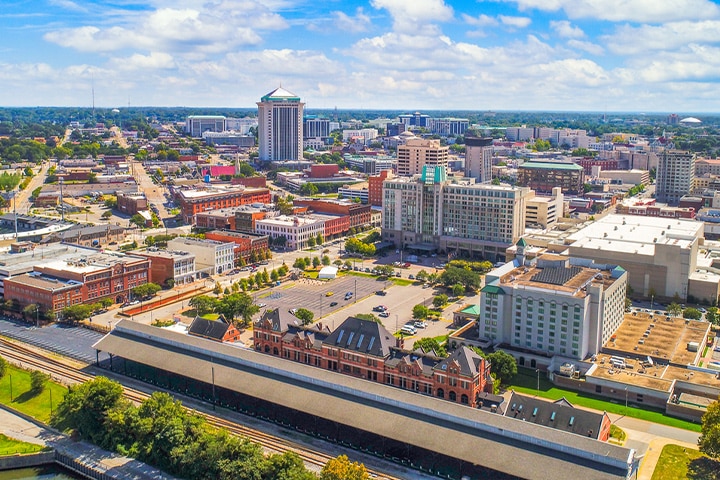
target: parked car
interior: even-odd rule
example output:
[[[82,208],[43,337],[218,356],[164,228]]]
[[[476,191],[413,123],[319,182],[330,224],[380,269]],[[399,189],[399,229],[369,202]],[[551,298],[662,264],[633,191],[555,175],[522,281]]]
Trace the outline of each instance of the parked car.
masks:
[[[378,305],[373,308],[373,311],[379,312],[383,312],[388,310],[387,306],[382,305]]]
[[[267,305],[264,303],[259,303],[258,306],[260,308],[265,308]]]
[[[412,274],[411,273],[408,277],[410,280],[414,280],[415,278],[416,277]]]
[[[378,290],[377,292],[376,290],[376,295],[384,296],[388,294],[387,293],[385,290]]]
[[[401,333],[407,335],[414,335],[418,332],[417,331],[413,326],[409,325],[404,325],[400,330]]]
[[[413,324],[414,327],[417,328],[423,329],[427,327],[427,323],[423,321],[415,321]]]
[[[295,308],[291,309],[289,311],[290,314],[295,315],[297,311],[297,309]]]
[[[389,312],[385,311],[379,313],[379,317],[381,317],[386,318],[390,316]]]
[[[328,305],[331,307],[337,306],[338,304],[338,302],[332,302]]]

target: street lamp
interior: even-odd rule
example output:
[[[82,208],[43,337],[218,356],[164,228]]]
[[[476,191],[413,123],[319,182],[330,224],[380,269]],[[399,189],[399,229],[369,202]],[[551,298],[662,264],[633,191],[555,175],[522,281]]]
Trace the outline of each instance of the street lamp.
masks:
[[[540,383],[540,372],[539,368],[536,368],[537,378],[537,394],[539,397]]]
[[[628,387],[625,387],[625,415],[627,415],[628,405]]]

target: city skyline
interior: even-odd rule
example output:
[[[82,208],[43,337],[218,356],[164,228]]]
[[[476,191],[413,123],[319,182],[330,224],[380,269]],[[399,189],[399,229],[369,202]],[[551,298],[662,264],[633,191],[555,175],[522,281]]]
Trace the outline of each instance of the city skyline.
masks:
[[[288,0],[199,2],[186,0],[128,0],[104,1],[43,0],[5,5],[0,20],[5,40],[0,48],[0,106],[73,106],[122,107],[128,106],[253,107],[262,96],[280,86],[299,96],[309,109],[508,110],[683,112],[720,112],[717,98],[720,31],[720,9],[717,2],[706,0],[668,0],[659,4],[648,0],[480,0],[472,3],[455,0],[390,0],[313,2]]]

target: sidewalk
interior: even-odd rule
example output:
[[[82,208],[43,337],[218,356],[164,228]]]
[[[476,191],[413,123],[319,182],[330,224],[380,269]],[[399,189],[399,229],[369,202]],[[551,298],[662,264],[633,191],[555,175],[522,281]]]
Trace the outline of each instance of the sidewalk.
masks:
[[[688,443],[666,438],[656,438],[650,442],[649,447],[645,456],[642,460],[639,469],[637,480],[651,480],[664,445],[673,444],[692,449],[698,449],[697,444]]]

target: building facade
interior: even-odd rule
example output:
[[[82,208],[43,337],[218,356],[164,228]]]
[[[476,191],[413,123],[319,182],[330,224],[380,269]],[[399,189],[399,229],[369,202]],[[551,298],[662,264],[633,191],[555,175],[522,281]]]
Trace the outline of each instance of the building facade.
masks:
[[[248,263],[252,261],[253,257],[256,259],[260,257],[264,258],[269,249],[268,237],[264,235],[259,235],[251,233],[225,230],[214,230],[206,233],[204,238],[221,242],[230,242],[236,245],[234,250],[235,264]]]
[[[391,170],[382,170],[376,175],[372,175],[368,177],[368,203],[372,206],[382,207],[383,192],[383,183],[385,180],[392,179],[394,176]]]
[[[667,150],[659,154],[659,161],[656,176],[656,197],[659,202],[677,205],[682,197],[691,193],[696,169],[695,165],[696,155],[691,152],[675,150]]]
[[[431,139],[411,138],[403,145],[399,145],[397,149],[397,171],[398,175],[407,176],[416,175],[422,173],[422,169],[424,165],[435,166],[442,166],[447,168],[448,164],[449,150],[449,146],[442,146],[439,140]]]
[[[222,116],[202,115],[192,115],[187,117],[186,121],[185,130],[194,138],[201,138],[204,132],[221,132],[225,131],[225,123],[226,117]]]
[[[518,356],[524,351],[551,357],[557,355],[566,358],[581,360],[599,352],[624,320],[627,273],[622,267],[596,268],[590,261],[571,263],[571,258],[547,254],[538,258],[536,263],[524,263],[524,244],[519,244],[517,260],[489,273],[486,277],[486,283],[481,292],[480,304],[479,333],[481,340],[486,340],[506,346],[509,353]]]
[[[574,163],[546,162],[539,162],[531,161],[520,165],[518,169],[517,185],[529,187],[539,193],[550,194],[555,187],[560,187],[565,194],[578,195],[583,194],[584,174],[583,167]]]
[[[448,180],[444,168],[426,166],[422,176],[410,178],[400,177],[384,181],[383,189],[382,239],[395,244],[397,248],[407,248],[419,250],[430,250],[479,257],[496,261],[505,258],[505,249],[519,239],[525,228],[526,203],[530,190],[525,188],[475,183],[474,179]]]
[[[282,215],[270,218],[255,221],[255,233],[260,235],[269,236],[277,245],[278,238],[284,238],[284,245],[286,249],[293,250],[298,250],[308,247],[307,241],[310,237],[317,238],[318,234],[324,235],[325,228],[323,220],[310,216],[296,216],[292,217]]]
[[[4,279],[4,294],[6,300],[14,300],[22,307],[32,304],[38,304],[41,310],[57,312],[69,306],[86,303],[94,303],[103,298],[110,298],[117,303],[126,302],[131,296],[131,289],[149,282],[150,274],[150,259],[138,256],[109,253],[95,251],[91,254],[79,256],[68,260],[49,260],[35,266],[32,272]]]
[[[473,178],[479,183],[486,183],[492,181],[492,161],[493,153],[492,138],[465,137],[466,152],[465,159],[465,176],[469,178]]]
[[[194,254],[187,252],[160,250],[148,250],[141,252],[137,252],[139,256],[145,257],[151,259],[150,282],[163,286],[169,287],[191,283],[196,280],[195,258]]]
[[[554,187],[551,196],[536,196],[533,191],[529,197],[526,204],[526,227],[531,228],[539,228],[548,229],[555,226],[564,213],[564,197],[561,191],[560,187]]]
[[[192,253],[195,257],[195,267],[198,272],[203,272],[211,275],[220,274],[232,269],[235,265],[234,243],[188,237],[177,237],[168,241],[167,248],[169,250]]]
[[[117,209],[123,213],[131,216],[136,214],[140,211],[148,210],[148,202],[144,193],[131,193],[117,192],[116,199],[117,197]]]
[[[280,87],[262,97],[258,104],[258,126],[259,160],[264,162],[295,160],[302,159],[303,137],[303,116],[304,106],[299,97]]]
[[[305,327],[296,325],[292,316],[279,309],[265,312],[262,317],[254,326],[254,345],[256,350],[293,361],[396,387],[474,407],[480,403],[481,393],[491,392],[490,363],[466,347],[458,348],[445,358],[441,358],[434,352],[426,352],[421,349],[403,350],[403,340],[397,339],[380,324],[370,321],[349,317],[333,332],[321,324]]]
[[[257,203],[266,204],[272,202],[269,188],[247,188],[243,186],[235,186],[228,188],[215,187],[211,187],[188,189],[179,189],[175,190],[175,198],[179,205],[182,217],[185,223],[192,224],[195,222],[195,214],[203,212]]]

